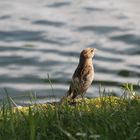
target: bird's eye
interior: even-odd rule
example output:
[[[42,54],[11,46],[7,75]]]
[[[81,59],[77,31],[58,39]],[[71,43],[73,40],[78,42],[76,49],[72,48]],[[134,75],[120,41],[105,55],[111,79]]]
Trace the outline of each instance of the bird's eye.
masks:
[[[90,51],[93,52],[93,49]]]

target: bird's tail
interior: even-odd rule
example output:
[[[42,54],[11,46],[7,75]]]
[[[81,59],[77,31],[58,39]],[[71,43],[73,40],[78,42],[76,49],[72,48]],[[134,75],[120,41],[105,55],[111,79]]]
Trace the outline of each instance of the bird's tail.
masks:
[[[67,94],[66,96],[64,96],[60,99],[59,104],[62,105],[68,98]]]
[[[61,98],[59,104],[61,105],[65,102],[69,100],[73,99],[73,91],[70,95],[69,92],[69,90],[66,95]]]

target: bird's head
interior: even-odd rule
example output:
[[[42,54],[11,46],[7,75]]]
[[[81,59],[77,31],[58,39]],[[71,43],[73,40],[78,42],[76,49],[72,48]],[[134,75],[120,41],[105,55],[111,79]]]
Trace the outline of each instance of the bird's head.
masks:
[[[96,50],[95,48],[87,48],[83,50],[80,55],[80,58],[86,58],[84,59],[93,58]]]

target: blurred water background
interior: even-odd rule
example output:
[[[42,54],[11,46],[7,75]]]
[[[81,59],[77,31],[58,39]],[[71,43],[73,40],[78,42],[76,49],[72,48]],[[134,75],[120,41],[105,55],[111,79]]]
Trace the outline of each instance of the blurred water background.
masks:
[[[98,49],[94,58],[95,76],[95,80],[85,96],[92,97],[99,96],[98,92],[100,83],[105,87],[107,91],[111,91],[119,95],[122,93],[118,87],[125,82],[130,82],[137,86],[140,79],[140,0],[11,0],[1,0],[0,3],[0,100],[2,100],[5,96],[4,88],[6,88],[15,101],[20,104],[27,104],[29,99],[28,95],[32,93],[36,94],[37,102],[46,102],[51,96],[55,96],[55,99],[58,99],[65,94],[68,89],[70,80],[79,60],[79,54],[81,50],[87,47],[93,47]],[[48,78],[48,74],[52,82]]]

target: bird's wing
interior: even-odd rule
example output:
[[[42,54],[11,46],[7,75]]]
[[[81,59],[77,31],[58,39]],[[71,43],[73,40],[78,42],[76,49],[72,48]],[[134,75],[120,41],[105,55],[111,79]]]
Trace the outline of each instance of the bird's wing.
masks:
[[[82,68],[79,67],[75,70],[72,80],[73,83],[72,84],[82,85],[81,86],[87,81],[89,81],[89,79],[92,79],[91,75],[92,77],[93,68],[92,67],[88,65],[89,66],[85,66]]]
[[[91,77],[93,72],[93,68],[90,66],[85,66],[81,72],[80,76],[81,74],[81,79],[79,79],[83,82],[85,82],[89,80],[90,79],[92,79],[92,77]]]

